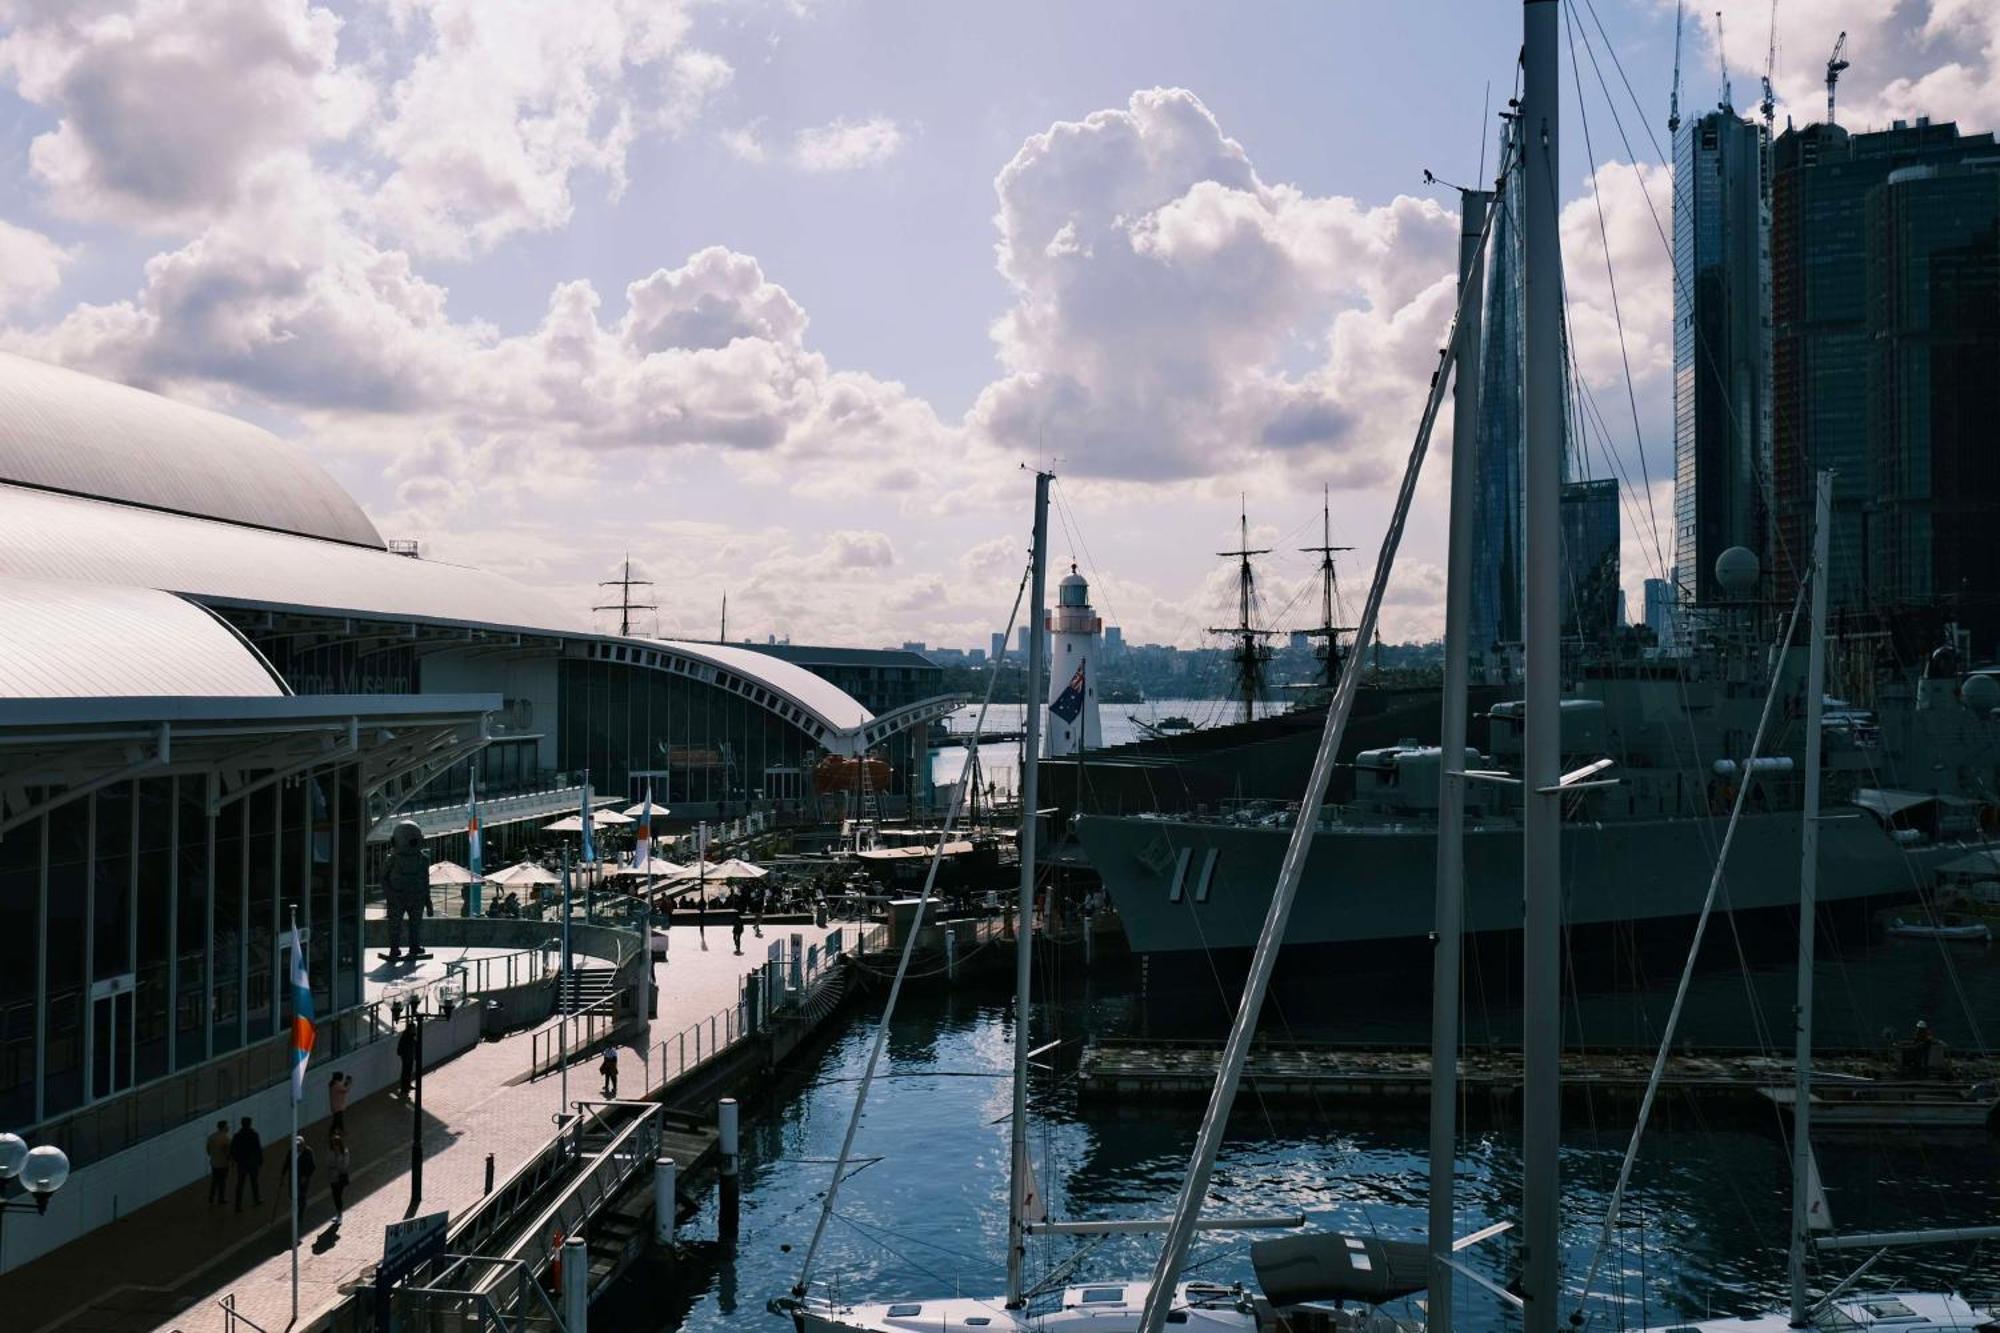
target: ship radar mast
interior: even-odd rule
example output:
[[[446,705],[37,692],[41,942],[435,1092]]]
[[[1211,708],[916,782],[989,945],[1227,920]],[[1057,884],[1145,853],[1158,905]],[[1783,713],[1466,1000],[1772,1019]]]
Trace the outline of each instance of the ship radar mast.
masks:
[[[1256,701],[1264,694],[1264,674],[1271,655],[1270,648],[1262,641],[1276,631],[1255,628],[1251,622],[1255,596],[1255,578],[1251,557],[1269,553],[1269,548],[1249,548],[1247,544],[1247,512],[1239,502],[1239,549],[1216,553],[1223,558],[1233,558],[1239,561],[1239,623],[1232,627],[1210,627],[1209,633],[1227,635],[1237,640],[1230,657],[1236,672],[1236,682],[1242,705],[1242,721],[1254,721]]]
[[[1331,545],[1330,502],[1327,489],[1323,487],[1323,522],[1322,545],[1301,549],[1302,553],[1321,555],[1319,570],[1321,589],[1321,614],[1319,626],[1304,631],[1308,636],[1324,640],[1316,653],[1322,662],[1322,684],[1329,689],[1337,687],[1343,657],[1338,635],[1353,632],[1356,627],[1335,625],[1335,615],[1339,607],[1339,594],[1334,554],[1353,551],[1353,547]]]
[[[618,611],[620,615],[619,632],[620,637],[629,637],[631,630],[631,615],[633,611],[658,609],[656,602],[634,602],[633,593],[634,588],[652,588],[651,580],[634,579],[629,553],[622,563],[621,577],[600,581],[600,588],[618,588],[619,596],[616,602],[593,607],[594,611]]]

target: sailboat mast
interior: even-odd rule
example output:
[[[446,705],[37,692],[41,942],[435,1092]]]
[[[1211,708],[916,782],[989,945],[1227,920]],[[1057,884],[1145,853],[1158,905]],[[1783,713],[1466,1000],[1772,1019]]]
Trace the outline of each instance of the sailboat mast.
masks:
[[[1564,427],[1561,319],[1561,261],[1557,225],[1560,107],[1556,0],[1525,0],[1522,92],[1520,115],[1524,251],[1524,650],[1523,864],[1525,896],[1523,962],[1524,1038],[1522,1296],[1524,1333],[1554,1333],[1559,1321],[1559,1218],[1561,906],[1560,805],[1559,494]]]
[[[1027,1115],[1028,1053],[1031,1047],[1030,1029],[1033,925],[1041,714],[1046,703],[1045,604],[1048,496],[1052,474],[1038,471],[1036,478],[1029,610],[1023,621],[1030,627],[1021,791],[1021,823],[1018,842],[1020,877],[1016,930],[1016,988],[1014,1030],[1006,1306],[1011,1310],[1024,1306],[1025,1207],[1030,1178]]]
[[[1329,690],[1337,685],[1341,666],[1338,638],[1339,633],[1353,628],[1336,626],[1334,618],[1337,598],[1337,572],[1333,556],[1337,553],[1352,551],[1352,547],[1331,545],[1330,504],[1328,488],[1323,485],[1323,524],[1322,545],[1314,548],[1300,548],[1302,552],[1320,555],[1322,607],[1320,623],[1315,631],[1307,631],[1323,639],[1322,659],[1324,684]]]
[[[1242,722],[1254,721],[1256,702],[1262,691],[1262,670],[1266,653],[1260,639],[1270,631],[1255,629],[1251,622],[1254,599],[1254,573],[1250,557],[1268,553],[1268,548],[1252,549],[1247,546],[1247,508],[1239,507],[1239,548],[1217,554],[1222,557],[1239,559],[1239,619],[1236,627],[1210,628],[1209,633],[1232,635],[1238,641],[1234,654],[1242,700]]]
[[[1478,406],[1481,336],[1480,295],[1483,285],[1483,235],[1491,193],[1464,189],[1461,196],[1458,341],[1454,349],[1454,413],[1440,749],[1440,777],[1433,986],[1429,1168],[1429,1323],[1443,1330],[1452,1328],[1453,1273],[1447,1262],[1454,1238],[1458,1022],[1463,900],[1463,826],[1471,567],[1475,535]]]
[[[1805,1327],[1809,1309],[1805,1265],[1811,1226],[1810,1210],[1812,1173],[1810,1091],[1813,1032],[1813,972],[1815,952],[1817,855],[1818,851],[1827,603],[1827,573],[1832,473],[1818,472],[1812,574],[1811,631],[1806,679],[1804,777],[1795,1054],[1794,1117],[1792,1144],[1792,1229],[1789,1257],[1792,1326]]]

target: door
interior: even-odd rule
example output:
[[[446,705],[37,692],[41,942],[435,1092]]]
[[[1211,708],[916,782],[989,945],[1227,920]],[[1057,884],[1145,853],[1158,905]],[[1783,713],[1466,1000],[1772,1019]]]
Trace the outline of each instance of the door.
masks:
[[[89,1099],[99,1100],[123,1091],[132,1085],[134,1062],[134,974],[128,972],[98,981],[92,985],[92,1065]]]

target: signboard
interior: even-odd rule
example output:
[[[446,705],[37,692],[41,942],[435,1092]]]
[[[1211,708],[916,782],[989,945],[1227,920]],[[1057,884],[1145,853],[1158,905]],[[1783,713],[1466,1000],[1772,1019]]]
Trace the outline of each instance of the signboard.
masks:
[[[387,1328],[389,1319],[389,1299],[391,1288],[426,1262],[444,1253],[449,1212],[436,1212],[385,1225],[383,1257],[376,1272],[376,1292],[378,1327]]]

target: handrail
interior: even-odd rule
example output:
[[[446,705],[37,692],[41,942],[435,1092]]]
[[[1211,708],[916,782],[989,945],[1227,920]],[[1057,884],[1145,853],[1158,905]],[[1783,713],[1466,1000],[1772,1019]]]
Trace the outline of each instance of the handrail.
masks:
[[[261,1325],[237,1310],[235,1305],[236,1297],[233,1291],[217,1302],[224,1314],[225,1333],[235,1333],[239,1324],[247,1327],[257,1333],[268,1333]]]
[[[551,1238],[557,1231],[566,1236],[583,1234],[583,1224],[605,1202],[616,1195],[641,1167],[650,1168],[659,1156],[661,1108],[657,1104],[622,1102],[608,1105],[637,1110],[639,1114],[594,1155],[579,1176],[556,1199],[521,1230],[515,1243],[499,1257],[525,1262],[531,1271],[539,1273],[552,1256]],[[580,1116],[569,1132],[580,1138],[583,1120]]]
[[[426,1307],[438,1299],[456,1302],[472,1302],[481,1316],[475,1323],[475,1327],[487,1327],[489,1318],[492,1326],[504,1330],[509,1326],[508,1313],[510,1307],[521,1320],[534,1313],[527,1293],[532,1292],[542,1311],[558,1330],[562,1328],[561,1319],[535,1275],[523,1260],[496,1256],[448,1254],[439,1257],[451,1264],[444,1271],[445,1276],[465,1266],[484,1264],[508,1271],[513,1275],[515,1296],[511,1301],[503,1302],[493,1299],[499,1283],[485,1282],[468,1289],[433,1286],[411,1286],[400,1289],[400,1298],[421,1300]],[[427,1307],[425,1314],[439,1313]]]
[[[616,991],[573,1013],[559,1015],[531,1034],[530,1079],[537,1079],[557,1071],[613,1034],[619,1025],[618,1004],[620,995]],[[571,1025],[581,1026],[581,1036],[573,1042],[569,1039]],[[559,1004],[568,997],[558,996]]]

